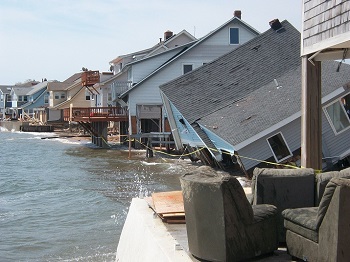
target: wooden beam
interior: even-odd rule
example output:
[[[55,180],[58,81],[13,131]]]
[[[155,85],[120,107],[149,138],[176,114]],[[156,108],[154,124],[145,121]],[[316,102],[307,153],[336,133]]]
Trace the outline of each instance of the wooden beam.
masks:
[[[301,112],[302,110],[301,123],[301,163],[302,167],[313,168],[316,170],[322,170],[322,119],[321,96],[321,62],[315,60],[314,65],[308,60],[309,56],[303,56],[302,59],[302,105]]]

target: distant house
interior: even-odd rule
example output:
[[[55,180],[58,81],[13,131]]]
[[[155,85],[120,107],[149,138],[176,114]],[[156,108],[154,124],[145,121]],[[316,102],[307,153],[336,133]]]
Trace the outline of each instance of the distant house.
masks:
[[[162,101],[159,90],[160,85],[170,80],[187,73],[215,59],[236,48],[260,34],[259,32],[241,20],[240,12],[236,11],[234,17],[201,39],[180,46],[180,45],[156,55],[149,55],[137,61],[131,62],[127,65],[127,77],[120,75],[129,85],[127,90],[116,94],[116,102],[122,105],[127,105],[129,110],[129,132],[133,134],[139,133],[158,132],[170,131],[164,110]]]
[[[10,92],[13,86],[7,85],[0,85],[0,119],[6,119],[8,114],[9,114],[8,108],[11,107],[12,103],[11,104]]]
[[[48,81],[44,81],[33,86],[31,90],[26,94],[28,98],[27,97],[27,102],[25,103],[21,106],[22,110],[22,116],[21,114],[22,119],[32,118],[36,118],[42,120],[40,121],[44,122],[42,118],[39,116],[42,116],[42,111],[46,111],[45,110],[48,106],[49,94],[47,90],[47,87],[49,83]]]
[[[8,111],[11,116],[12,119],[18,119],[22,113],[22,105],[27,103],[29,100],[28,101],[29,96],[28,93],[33,90],[33,86],[28,87],[24,87],[14,86],[11,89],[10,94],[8,97],[9,102],[10,100]]]
[[[199,157],[205,163],[219,166],[223,168],[237,168],[249,174],[256,165],[273,167],[273,163],[280,164],[290,162],[298,163],[301,144],[301,125],[300,121],[301,113],[301,78],[300,33],[285,20],[277,30],[270,29],[235,50],[192,72],[160,86],[163,101],[176,145],[178,149],[188,150],[201,149]],[[339,160],[350,155],[350,120],[343,105],[350,105],[350,65],[343,64],[337,73],[338,62],[323,62],[322,69],[322,94],[323,116],[322,123],[323,151],[324,159],[329,160],[329,164],[333,164]]]

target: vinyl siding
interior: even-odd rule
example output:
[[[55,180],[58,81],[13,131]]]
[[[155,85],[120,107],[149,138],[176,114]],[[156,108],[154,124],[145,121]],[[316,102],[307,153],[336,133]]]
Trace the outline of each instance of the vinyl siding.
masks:
[[[230,45],[229,40],[230,35],[229,34],[229,28],[239,28],[239,44],[242,44],[248,41],[256,36],[256,34],[251,31],[246,29],[243,25],[237,22],[233,21],[227,25],[216,33],[206,40],[204,44],[207,45],[212,46],[223,45]]]
[[[206,134],[215,146],[216,148],[220,150],[224,150],[230,152],[230,153],[234,153],[234,147],[230,144],[225,141],[215,134],[206,128],[202,126],[201,127]]]
[[[132,91],[129,94],[129,106],[131,115],[136,115],[136,104],[160,104],[162,103],[159,90],[159,86],[180,76],[183,74],[183,64],[193,64],[193,70],[197,69],[205,63],[207,63],[223,55],[239,46],[240,45],[229,45],[229,28],[236,25],[235,23],[231,23],[208,38],[199,44],[168,65],[159,72],[147,79]],[[153,71],[155,67],[160,65],[163,60],[154,59],[145,60],[141,68],[137,67],[142,65],[140,61],[133,70],[133,79],[134,81],[143,79],[143,77]],[[255,34],[238,23],[237,26],[241,28],[240,33],[242,35],[241,39],[242,43],[256,36]]]
[[[139,62],[132,65],[133,82],[136,83],[143,79],[154,71],[167,61],[178,53],[182,49],[178,49],[171,51],[163,53],[163,54],[152,57]]]
[[[265,160],[274,156],[268,144],[267,139],[268,138],[280,132],[281,132],[291,152],[292,152],[300,148],[301,144],[301,125],[300,118],[298,118],[291,122],[280,129],[273,132],[269,134],[241,149],[238,153],[241,157],[243,164],[247,170],[254,167],[260,163],[260,162],[251,159],[261,160]]]
[[[334,159],[332,160],[337,160],[340,155],[346,151],[350,149],[350,128],[345,131],[337,135],[334,132],[331,126],[324,113],[323,112],[322,119],[322,136],[323,142],[326,146],[328,150],[329,156],[327,157],[331,157]]]

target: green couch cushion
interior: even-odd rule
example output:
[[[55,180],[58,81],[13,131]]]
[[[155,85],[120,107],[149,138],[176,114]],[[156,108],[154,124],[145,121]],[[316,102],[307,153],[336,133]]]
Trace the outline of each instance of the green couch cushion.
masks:
[[[272,216],[277,215],[277,209],[275,206],[271,205],[263,204],[259,204],[261,205],[253,205],[252,207],[254,215],[254,223],[258,223]]]
[[[350,178],[350,168],[345,169],[340,171],[332,171],[328,172],[320,173],[316,175],[316,192],[315,201],[315,205],[318,206],[324,193],[326,187],[329,181],[333,178]]]
[[[318,233],[317,226],[316,222],[318,213],[318,207],[310,207],[308,208],[287,209],[282,212],[284,219],[284,225],[286,229],[291,231],[313,241],[318,243]]]

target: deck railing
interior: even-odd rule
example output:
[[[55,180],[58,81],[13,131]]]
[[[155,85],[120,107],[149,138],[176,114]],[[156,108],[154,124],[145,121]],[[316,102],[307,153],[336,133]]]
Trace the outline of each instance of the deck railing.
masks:
[[[66,107],[63,111],[64,120],[66,121],[75,120],[79,121],[80,120],[87,120],[92,121],[97,118],[101,119],[102,118],[106,119],[106,121],[112,120],[118,118],[126,118],[127,116],[127,111],[125,108],[121,107],[90,107],[86,108],[78,107],[74,107],[71,109]]]

